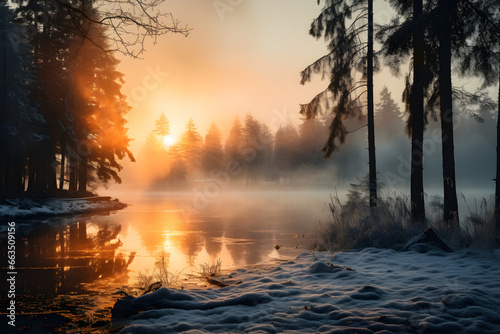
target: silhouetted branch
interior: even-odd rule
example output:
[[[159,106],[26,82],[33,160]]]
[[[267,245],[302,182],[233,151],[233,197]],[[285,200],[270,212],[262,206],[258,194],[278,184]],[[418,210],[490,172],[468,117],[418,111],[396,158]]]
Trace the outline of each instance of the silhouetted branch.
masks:
[[[155,44],[158,37],[168,33],[177,33],[187,36],[191,30],[186,27],[181,27],[179,21],[175,20],[171,12],[166,12],[162,13],[160,7],[167,5],[165,0],[118,0],[111,3],[104,1],[99,1],[93,5],[97,10],[97,18],[88,14],[85,7],[80,8],[77,2],[70,0],[57,0],[57,2],[67,10],[76,28],[80,33],[84,39],[87,39],[100,48],[106,51],[118,51],[125,55],[137,58],[145,51],[145,43],[148,38],[152,38]],[[106,36],[114,48],[110,48],[106,45],[101,45],[99,41],[95,41],[92,36],[88,36],[88,31],[84,26],[84,22],[88,22],[101,25],[108,28],[109,35]],[[84,5],[85,0],[81,0]]]

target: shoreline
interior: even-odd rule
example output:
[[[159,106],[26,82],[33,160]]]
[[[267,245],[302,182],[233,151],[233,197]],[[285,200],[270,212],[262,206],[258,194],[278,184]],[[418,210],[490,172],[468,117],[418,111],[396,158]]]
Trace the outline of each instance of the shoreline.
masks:
[[[9,199],[7,204],[0,205],[0,218],[5,219],[27,219],[41,217],[49,217],[70,216],[79,214],[96,213],[100,212],[121,210],[127,207],[128,204],[120,202],[117,198],[113,198],[105,196],[91,196],[93,197],[69,198],[51,198],[43,201],[26,198],[24,199]]]

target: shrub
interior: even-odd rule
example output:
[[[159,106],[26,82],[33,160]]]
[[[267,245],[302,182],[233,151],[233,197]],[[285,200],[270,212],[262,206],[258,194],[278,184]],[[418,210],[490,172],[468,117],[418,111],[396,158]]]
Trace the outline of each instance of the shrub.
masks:
[[[216,277],[221,275],[221,271],[222,263],[220,259],[217,259],[215,263],[209,263],[201,264],[200,267],[200,275],[204,277]]]
[[[428,227],[432,227],[438,235],[449,247],[456,250],[471,247],[492,249],[498,247],[498,236],[495,240],[494,232],[493,215],[493,205],[492,198],[488,201],[483,198],[479,205],[475,201],[475,211],[471,210],[463,194],[462,198],[469,211],[468,215],[462,220],[460,229],[455,229],[442,221],[443,202],[439,197],[433,196],[429,203],[430,209],[427,213],[427,220],[421,225],[412,224],[411,213],[411,201],[407,195],[381,192],[377,200],[377,207],[369,207],[369,198],[368,183],[365,179],[358,184],[352,184],[348,193],[346,203],[342,204],[338,196],[332,197],[329,206],[331,215],[329,223],[320,224],[308,247],[312,250],[335,252],[343,250],[358,249],[369,247],[401,249],[410,238],[421,233]]]
[[[168,271],[168,263],[170,254],[164,253],[159,256],[151,273],[147,268],[145,272],[138,272],[137,278],[138,288],[143,291],[149,292],[152,286],[156,286],[158,288],[162,286],[165,287],[170,287],[178,285],[179,277],[181,272],[172,273]]]

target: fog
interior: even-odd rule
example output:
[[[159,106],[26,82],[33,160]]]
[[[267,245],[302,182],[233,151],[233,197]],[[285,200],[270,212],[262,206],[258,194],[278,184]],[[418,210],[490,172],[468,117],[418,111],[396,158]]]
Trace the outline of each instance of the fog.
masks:
[[[240,191],[280,192],[318,189],[333,193],[343,193],[349,189],[350,184],[359,184],[368,171],[367,136],[365,119],[351,119],[346,122],[346,127],[350,132],[345,143],[328,159],[324,159],[322,149],[328,135],[329,116],[304,121],[298,126],[285,122],[274,129],[248,113],[243,120],[235,117],[230,133],[221,133],[214,122],[207,133],[198,133],[195,120],[188,124],[182,137],[165,139],[151,132],[146,143],[136,155],[137,163],[127,164],[123,172],[123,186],[112,186],[110,191],[139,191],[172,192],[179,191],[192,194],[193,199],[191,206],[196,209],[203,208],[214,198],[226,192],[233,192],[237,197]],[[457,107],[455,122],[455,146],[457,190],[467,197],[473,193],[478,196],[488,198],[494,191],[496,126],[495,116],[488,110],[477,110],[472,114]],[[410,141],[404,130],[406,115],[399,110],[390,95],[377,105],[375,117],[376,156],[378,181],[383,192],[410,193]],[[441,134],[439,122],[430,118],[424,136],[424,186],[428,198],[442,195],[442,175]]]

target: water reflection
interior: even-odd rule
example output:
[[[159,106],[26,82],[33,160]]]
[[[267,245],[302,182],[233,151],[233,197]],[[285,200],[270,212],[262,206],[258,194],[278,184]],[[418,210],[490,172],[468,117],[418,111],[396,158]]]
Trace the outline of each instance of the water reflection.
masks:
[[[121,250],[136,252],[136,259],[130,266],[130,270],[135,273],[154,267],[155,261],[161,253],[169,254],[169,270],[173,272],[196,273],[201,264],[221,259],[223,269],[233,268],[265,262],[279,255],[273,247],[277,244],[292,247],[304,242],[292,236],[306,234],[315,229],[319,220],[326,220],[325,205],[326,193],[239,193],[221,194],[201,210],[192,210],[192,193],[148,193],[128,198],[121,196],[132,206],[110,217],[95,217],[95,221],[120,223],[123,227],[119,237],[123,244]]]
[[[221,260],[223,269],[234,268],[266,262],[281,255],[273,248],[277,244],[293,248],[303,242],[299,236],[315,229],[318,220],[325,219],[325,194],[261,194],[255,193],[231,194],[214,199],[209,205],[201,210],[188,209],[192,196],[188,193],[149,193],[121,199],[132,205],[111,215],[92,215],[73,218],[50,219],[42,223],[36,222],[17,224],[17,286],[21,294],[58,294],[87,292],[88,283],[101,282],[107,289],[135,284],[137,273],[152,269],[159,256],[167,254],[168,258],[168,271],[186,274],[197,273],[201,264]],[[7,246],[5,237],[0,244],[2,255],[6,258]]]
[[[66,219],[62,224],[58,221],[52,221],[45,223],[30,222],[25,224],[17,223],[16,240],[16,286],[18,294],[59,294],[81,292],[83,291],[82,283],[92,282],[100,278],[117,277],[126,272],[134,257],[134,252],[129,252],[127,256],[118,249],[123,246],[118,237],[121,231],[121,225],[98,224],[91,222],[85,218],[77,218],[73,219]],[[6,259],[7,247],[6,240],[2,239],[0,246],[2,254]],[[6,286],[2,285],[2,293],[5,293]]]

